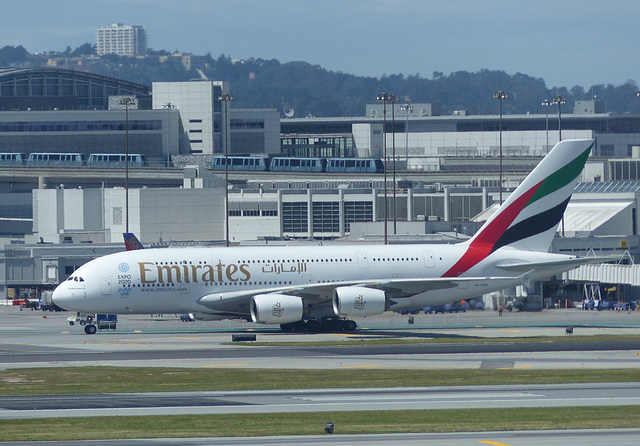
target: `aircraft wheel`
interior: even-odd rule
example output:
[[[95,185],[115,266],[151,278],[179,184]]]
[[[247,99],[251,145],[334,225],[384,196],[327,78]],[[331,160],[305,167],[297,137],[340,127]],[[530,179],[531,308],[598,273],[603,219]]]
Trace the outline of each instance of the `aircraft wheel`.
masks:
[[[306,327],[306,325],[305,321],[301,320],[293,323],[292,324],[294,333],[295,332],[301,332],[305,331]]]
[[[355,331],[357,327],[357,323],[355,321],[351,320],[347,320],[344,327],[345,331]]]
[[[320,325],[320,321],[316,319],[310,319],[312,320],[308,320],[306,324],[306,328],[308,332],[316,333],[320,331],[321,326]]]
[[[90,325],[86,325],[84,330],[86,334],[95,334],[97,330],[96,326],[94,325],[88,324]]]
[[[336,320],[332,319],[323,319],[321,323],[321,331],[324,332],[330,332],[337,331],[338,329],[338,323]]]
[[[292,323],[287,323],[285,324],[280,324],[280,327],[283,332],[292,332],[294,328]]]

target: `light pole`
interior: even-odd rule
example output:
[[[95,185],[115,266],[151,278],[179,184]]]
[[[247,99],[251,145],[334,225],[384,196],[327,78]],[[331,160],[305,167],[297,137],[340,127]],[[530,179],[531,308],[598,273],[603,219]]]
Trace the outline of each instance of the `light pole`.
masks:
[[[501,206],[503,201],[502,199],[503,179],[502,181],[503,173],[503,158],[502,135],[502,101],[505,99],[509,99],[509,95],[501,90],[493,95],[493,98],[499,100],[500,107],[499,132],[499,202]]]
[[[549,131],[548,110],[548,106],[552,105],[552,102],[547,99],[544,99],[541,104],[545,109],[546,125],[546,148],[545,152],[548,153],[549,149]]]
[[[392,180],[393,188],[393,232],[395,236],[397,233],[396,202],[396,163],[395,140],[395,104],[400,99],[393,95],[390,95],[390,100],[392,107],[392,155],[393,159],[392,164],[393,174],[392,172],[393,182]]]
[[[125,232],[129,233],[129,189],[128,185],[129,173],[129,149],[128,136],[129,129],[128,116],[128,112],[129,106],[135,104],[135,100],[129,97],[124,97],[120,100],[119,104],[125,106],[125,217],[126,225],[125,223],[126,230]]]
[[[170,135],[170,110],[174,109],[176,105],[174,105],[169,102],[163,105],[164,109],[168,110],[167,115],[167,137],[168,141],[167,148],[167,167],[170,167],[170,146],[171,142]]]
[[[559,136],[559,141],[562,141],[561,128],[561,104],[567,103],[566,102],[566,98],[559,94],[553,98],[552,102],[558,105],[558,114]]]
[[[387,219],[388,208],[387,199],[387,171],[386,166],[387,160],[386,137],[386,103],[390,101],[391,95],[385,92],[383,92],[377,96],[377,100],[383,102],[383,156],[384,160],[383,164],[384,182],[384,204],[383,208],[384,230],[384,245],[388,244],[387,227],[388,224]]]
[[[229,247],[229,213],[228,188],[229,184],[228,177],[228,144],[229,140],[228,133],[228,125],[229,120],[228,115],[228,103],[234,100],[234,97],[228,93],[223,93],[218,98],[218,100],[223,102],[224,106],[224,122],[225,142],[224,146],[225,164],[225,215],[226,213],[225,222],[225,234],[226,247]]]
[[[408,168],[408,123],[409,113],[413,113],[413,109],[408,98],[406,98],[408,102],[401,106],[401,109],[405,111],[406,112],[405,121],[405,160],[407,164],[407,170]]]
[[[558,94],[552,99],[552,103],[558,104],[558,116],[559,138],[559,142],[562,141],[561,128],[561,104],[566,103],[566,98],[560,94]],[[565,224],[564,213],[561,219],[561,223],[562,237],[566,236],[565,235]]]

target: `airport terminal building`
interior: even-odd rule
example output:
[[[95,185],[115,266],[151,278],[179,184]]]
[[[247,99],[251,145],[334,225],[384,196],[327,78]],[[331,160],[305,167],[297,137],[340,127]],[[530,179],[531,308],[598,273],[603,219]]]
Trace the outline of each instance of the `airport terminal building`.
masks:
[[[157,82],[150,87],[91,74],[59,69],[0,69],[0,153],[24,153],[23,166],[0,166],[0,238],[8,245],[0,262],[0,293],[17,295],[24,289],[47,289],[93,255],[119,249],[127,214],[133,231],[146,243],[188,242],[216,243],[225,239],[225,216],[229,218],[229,239],[234,243],[271,243],[292,240],[327,243],[333,240],[380,242],[384,225],[393,243],[432,240],[451,242],[473,234],[497,202],[500,139],[498,115],[467,116],[463,114],[439,116],[437,104],[414,104],[410,111],[399,106],[384,120],[381,103],[368,106],[364,116],[341,118],[284,118],[276,109],[239,110],[217,99],[232,90],[228,83],[201,79],[188,82]],[[640,177],[640,116],[611,116],[590,100],[562,117],[562,138],[595,138],[596,145],[582,179],[584,183],[569,207],[563,231],[554,248],[557,252],[630,252],[632,257],[640,255],[638,236],[638,188],[632,183]],[[229,190],[229,208],[225,210],[223,173],[210,171],[212,157],[222,155],[226,146],[230,155],[359,158],[386,158],[387,174],[359,174],[234,172]],[[558,120],[547,114],[502,116],[503,185],[508,194],[558,140]],[[124,172],[121,165],[100,176],[85,163],[92,154],[121,154],[144,154],[144,167],[129,191],[129,210],[125,210]],[[25,165],[32,153],[81,154],[83,165],[58,167]],[[29,182],[20,180],[27,173],[34,178]]]

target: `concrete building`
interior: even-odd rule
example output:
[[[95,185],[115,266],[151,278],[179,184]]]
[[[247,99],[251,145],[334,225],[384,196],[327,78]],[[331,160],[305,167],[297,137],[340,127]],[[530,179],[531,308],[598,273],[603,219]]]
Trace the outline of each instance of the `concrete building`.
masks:
[[[0,152],[23,153],[26,159],[31,152],[81,153],[86,161],[91,153],[125,153],[127,143],[130,153],[137,153],[145,155],[150,165],[158,167],[166,166],[168,158],[186,151],[180,144],[180,135],[184,133],[181,128],[178,110],[166,110],[162,112],[154,110],[117,109],[113,110],[28,111],[0,112]],[[127,122],[129,126],[128,133],[126,129]]]
[[[188,81],[190,82],[154,82],[152,87],[153,93],[153,108],[157,110],[174,108],[179,110],[181,122],[184,129],[186,141],[189,147],[189,154],[218,154],[223,153],[223,140],[228,120],[224,114],[224,108],[218,98],[224,93],[230,92],[228,83],[204,80]]]
[[[447,116],[439,116],[427,110],[424,114],[414,112],[408,113],[402,109],[400,103],[396,103],[394,117],[390,112],[392,105],[387,104],[386,128],[382,129],[384,118],[381,112],[382,104],[367,105],[367,116],[343,118],[291,118],[282,120],[283,145],[295,139],[300,146],[311,145],[311,138],[321,142],[322,135],[330,135],[335,140],[352,148],[347,156],[368,157],[384,157],[383,151],[386,145],[386,157],[405,161],[409,170],[428,171],[439,170],[443,163],[466,158],[472,159],[474,163],[484,160],[497,160],[500,153],[500,120],[498,115],[473,115],[459,114]],[[602,104],[597,101],[582,101],[576,105],[576,113],[562,114],[562,139],[581,138],[593,138],[597,142],[591,157],[606,157],[623,158],[632,156],[632,147],[640,145],[640,116],[618,116],[602,113]],[[528,157],[543,157],[559,140],[559,121],[551,112],[523,115],[503,115],[502,120],[502,153],[505,158]]]
[[[153,82],[153,109],[158,110],[179,110],[181,125],[184,132],[181,136],[181,147],[189,147],[187,153],[198,155],[219,155],[224,153],[224,144],[229,134],[229,154],[280,154],[280,125],[278,112],[274,109],[232,109],[230,103],[228,108],[218,99],[223,93],[229,93],[230,88],[228,82],[211,81],[203,79],[185,82]],[[229,117],[224,114],[228,109]]]
[[[120,23],[116,23],[109,26],[101,27],[96,30],[96,51],[98,55],[115,54],[122,56],[139,56],[146,54],[147,46],[147,32],[142,26],[136,25],[124,25]]]
[[[26,243],[120,243],[127,226],[126,190],[122,188],[88,189],[38,189],[33,191],[33,234],[26,237]],[[180,241],[184,240],[207,241],[224,240],[224,195],[222,187],[203,189],[175,188],[135,189],[129,190],[128,226],[130,232],[134,232],[143,242]]]

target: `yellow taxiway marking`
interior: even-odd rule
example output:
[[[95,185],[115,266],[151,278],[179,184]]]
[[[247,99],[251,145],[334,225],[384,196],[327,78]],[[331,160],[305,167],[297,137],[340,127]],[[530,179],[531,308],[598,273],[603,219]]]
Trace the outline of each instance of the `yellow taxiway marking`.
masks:
[[[521,330],[509,329],[501,329],[500,331],[508,332],[519,333],[520,331]]]
[[[367,365],[349,366],[338,367],[341,369],[347,369],[360,368],[373,367],[377,367],[380,365],[376,364],[371,364]]]
[[[497,446],[511,446],[503,443],[501,443],[485,440],[481,440],[478,442],[482,443]]]
[[[203,368],[223,367],[230,367],[239,366],[248,365],[248,363],[233,363],[231,364],[224,364],[214,365],[210,365],[200,366]]]

